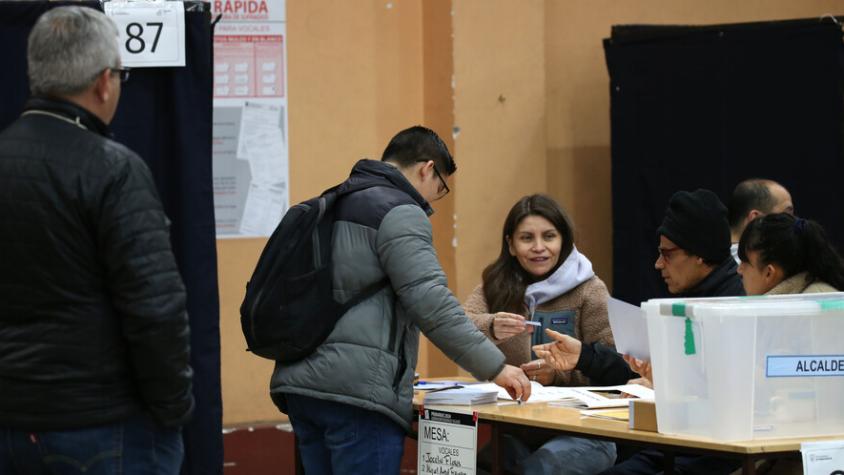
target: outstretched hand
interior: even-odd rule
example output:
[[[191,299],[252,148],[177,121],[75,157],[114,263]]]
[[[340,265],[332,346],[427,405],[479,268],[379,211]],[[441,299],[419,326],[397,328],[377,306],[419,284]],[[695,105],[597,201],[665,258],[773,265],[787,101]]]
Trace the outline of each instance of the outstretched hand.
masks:
[[[574,338],[549,329],[544,330],[548,336],[556,341],[531,347],[535,354],[546,361],[550,366],[559,371],[570,371],[574,369],[580,357],[582,345],[580,341]]]
[[[524,372],[519,368],[509,365],[505,365],[501,372],[493,379],[494,383],[506,389],[513,400],[527,401],[531,393],[531,384]]]

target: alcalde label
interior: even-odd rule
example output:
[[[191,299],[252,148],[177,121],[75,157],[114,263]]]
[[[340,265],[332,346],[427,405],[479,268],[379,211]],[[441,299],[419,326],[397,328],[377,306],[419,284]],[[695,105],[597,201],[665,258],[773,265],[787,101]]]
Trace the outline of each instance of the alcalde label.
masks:
[[[792,356],[767,356],[766,369],[766,377],[805,377],[828,376],[844,376],[844,355],[796,355]]]

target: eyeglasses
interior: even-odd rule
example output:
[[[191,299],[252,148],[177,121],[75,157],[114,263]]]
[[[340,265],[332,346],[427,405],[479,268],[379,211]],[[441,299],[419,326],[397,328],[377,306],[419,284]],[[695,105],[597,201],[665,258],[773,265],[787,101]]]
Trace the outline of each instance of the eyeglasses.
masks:
[[[433,167],[434,172],[440,181],[442,186],[442,187],[438,189],[438,193],[435,199],[438,200],[442,198],[448,194],[450,190],[445,180],[439,172],[437,167],[434,162]],[[432,160],[416,160],[419,162],[426,163]]]
[[[663,259],[666,263],[670,263],[671,255],[677,251],[681,250],[681,247],[666,248],[658,247],[659,254]]]
[[[109,68],[112,74],[119,74],[120,81],[125,83],[126,82],[127,82],[130,76],[130,68],[126,67],[121,67],[123,68]]]
[[[450,190],[445,180],[439,172],[435,163],[433,169],[436,175],[439,179],[441,181],[442,187],[438,192],[437,199],[440,199],[447,195],[450,191]]]

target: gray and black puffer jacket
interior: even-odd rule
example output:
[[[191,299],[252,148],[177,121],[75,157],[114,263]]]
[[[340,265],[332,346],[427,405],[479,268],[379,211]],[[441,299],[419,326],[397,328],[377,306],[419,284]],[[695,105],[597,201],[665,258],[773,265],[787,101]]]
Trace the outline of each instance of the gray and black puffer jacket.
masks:
[[[419,329],[450,358],[481,381],[493,378],[503,369],[505,356],[470,321],[449,289],[433,246],[431,225],[427,216],[433,212],[430,206],[394,166],[380,161],[361,160],[354,166],[349,180],[369,182],[377,185],[345,196],[338,204],[333,240],[334,294],[337,301],[346,301],[371,284],[388,277],[391,285],[349,310],[339,321],[325,342],[311,356],[292,364],[276,364],[271,383],[271,397],[283,412],[286,408],[285,394],[295,394],[347,404],[384,414],[409,431],[412,417],[412,381],[417,360]]]

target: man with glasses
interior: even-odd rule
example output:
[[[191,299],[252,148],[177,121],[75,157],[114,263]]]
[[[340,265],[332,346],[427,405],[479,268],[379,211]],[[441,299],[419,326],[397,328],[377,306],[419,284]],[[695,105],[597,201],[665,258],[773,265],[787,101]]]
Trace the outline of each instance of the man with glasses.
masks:
[[[185,290],[171,250],[168,220],[164,213],[149,169],[138,155],[110,139],[108,126],[114,115],[127,69],[121,67],[116,27],[108,17],[91,7],[70,6],[54,8],[40,17],[29,35],[27,55],[31,96],[19,118],[0,134],[0,333],[0,473],[178,474],[184,455],[180,429],[193,410]]]
[[[699,189],[693,192],[681,191],[675,193],[670,200],[662,223],[657,232],[659,239],[657,259],[654,266],[660,273],[670,293],[677,297],[712,297],[745,295],[737,267],[730,253],[730,234],[726,208],[712,191]],[[555,334],[555,342],[533,347],[536,353],[549,352],[553,355],[552,364],[559,370],[579,370],[596,385],[619,385],[639,377],[613,349],[597,343],[586,344],[566,335]],[[697,456],[678,454],[674,462],[675,472],[686,473],[729,474],[740,465],[733,460],[710,456]],[[625,461],[600,473],[606,475],[661,473],[664,467],[664,455],[661,451],[648,449],[636,453]]]
[[[727,218],[727,209],[712,190],[699,189],[693,192],[678,191],[670,199],[663,222],[656,232],[659,237],[658,254],[654,266],[660,273],[670,293],[677,297],[716,297],[745,295],[741,279],[737,271],[737,266],[730,253],[730,230]],[[729,474],[741,465],[736,461],[719,457],[676,454],[673,468],[679,473]],[[608,475],[651,473],[661,473],[664,467],[664,454],[658,450],[646,449],[635,454],[627,460],[602,473]],[[600,349],[593,355],[604,355],[603,365],[607,368],[612,357]]]
[[[413,384],[420,330],[449,357],[480,380],[491,380],[526,401],[530,394],[530,382],[522,370],[504,363],[504,355],[474,326],[448,288],[433,246],[431,225],[428,216],[433,213],[430,203],[445,196],[449,191],[446,181],[456,170],[455,162],[442,140],[431,130],[417,125],[396,134],[385,149],[381,161],[361,160],[353,168],[348,181],[369,187],[342,197],[336,206],[332,250],[334,294],[339,299],[349,299],[368,286],[387,278],[390,285],[346,312],[325,341],[307,358],[291,364],[277,363],[271,382],[271,396],[279,408],[290,416],[306,473],[332,474],[398,474],[406,435],[411,429]]]
[[[660,273],[670,293],[677,296],[690,297],[708,297],[744,295],[741,279],[737,272],[737,267],[730,253],[730,233],[726,208],[711,190],[699,189],[693,192],[681,191],[675,193],[669,202],[665,217],[657,232],[659,237],[658,256],[654,266]]]

